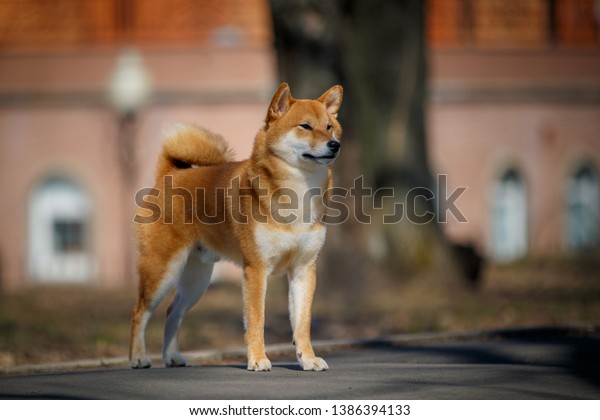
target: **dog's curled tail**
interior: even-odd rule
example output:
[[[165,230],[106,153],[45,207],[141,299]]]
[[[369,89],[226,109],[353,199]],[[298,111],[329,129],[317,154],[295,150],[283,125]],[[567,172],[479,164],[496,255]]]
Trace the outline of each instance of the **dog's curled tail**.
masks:
[[[177,125],[168,129],[165,134],[166,139],[163,145],[162,152],[159,157],[157,168],[157,175],[161,177],[167,174],[174,169],[182,169],[199,166],[206,166],[222,164],[234,160],[234,154],[225,140],[222,136],[200,127],[191,125]]]

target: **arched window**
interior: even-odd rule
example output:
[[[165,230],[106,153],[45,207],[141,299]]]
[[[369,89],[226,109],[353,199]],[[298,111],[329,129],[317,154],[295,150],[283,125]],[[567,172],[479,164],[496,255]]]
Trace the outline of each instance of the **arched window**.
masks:
[[[499,261],[510,261],[525,255],[528,247],[527,228],[527,197],[526,188],[521,176],[516,170],[510,169],[504,173],[496,183],[493,189],[492,218],[492,257]]]
[[[28,264],[31,277],[37,282],[84,282],[91,279],[93,272],[93,263],[90,251],[90,221],[91,203],[88,195],[82,187],[68,178],[64,177],[52,177],[39,184],[34,190],[30,199],[29,212],[29,249]]]
[[[567,212],[566,239],[567,247],[572,250],[581,250],[598,245],[599,241],[600,209],[600,190],[598,177],[590,165],[584,165],[577,170],[569,179],[567,189]]]

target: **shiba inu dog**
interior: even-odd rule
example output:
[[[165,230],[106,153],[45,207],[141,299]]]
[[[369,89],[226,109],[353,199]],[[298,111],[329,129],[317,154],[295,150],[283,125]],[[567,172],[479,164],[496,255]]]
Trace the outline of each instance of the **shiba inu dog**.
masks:
[[[323,359],[315,356],[310,339],[311,309],[316,283],[316,260],[325,239],[326,228],[323,220],[327,207],[328,190],[332,187],[331,164],[339,154],[342,129],[336,118],[343,96],[342,86],[333,86],[316,100],[297,100],[292,97],[289,86],[284,83],[277,90],[268,109],[264,125],[256,136],[250,159],[236,162],[223,137],[198,127],[179,127],[167,137],[158,161],[156,185],[136,214],[139,249],[139,293],[132,317],[130,349],[130,365],[134,368],[149,368],[152,362],[146,355],[144,334],[147,323],[157,305],[172,288],[176,287],[176,296],[168,310],[164,333],[163,360],[166,367],[185,366],[187,362],[180,353],[177,336],[184,315],[202,296],[209,283],[214,263],[221,258],[233,261],[242,266],[245,336],[249,371],[269,371],[271,367],[264,345],[265,299],[268,278],[285,275],[289,282],[289,310],[297,358],[302,370],[325,371],[329,367]]]

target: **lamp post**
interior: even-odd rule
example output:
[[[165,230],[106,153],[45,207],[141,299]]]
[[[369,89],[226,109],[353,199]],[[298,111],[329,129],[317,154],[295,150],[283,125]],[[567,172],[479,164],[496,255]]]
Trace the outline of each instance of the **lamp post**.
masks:
[[[150,77],[143,64],[142,58],[137,50],[129,48],[122,51],[117,58],[116,65],[108,84],[108,100],[119,116],[119,142],[118,146],[120,163],[127,182],[131,182],[134,166],[135,139],[134,132],[137,113],[150,97],[151,89]]]
[[[122,191],[122,203],[123,241],[125,260],[125,275],[129,278],[133,278],[134,272],[133,249],[134,245],[131,231],[132,209],[131,205],[133,201],[135,181],[137,170],[135,148],[137,115],[142,107],[147,103],[151,93],[151,82],[149,74],[144,67],[142,57],[136,49],[128,48],[120,52],[117,58],[116,65],[109,80],[107,92],[109,103],[118,115],[118,134],[116,147],[117,157],[120,172]]]

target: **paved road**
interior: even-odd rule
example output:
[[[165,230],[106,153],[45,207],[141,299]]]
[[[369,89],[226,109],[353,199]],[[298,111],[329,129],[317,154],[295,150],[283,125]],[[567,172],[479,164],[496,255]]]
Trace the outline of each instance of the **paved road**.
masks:
[[[271,373],[247,373],[242,362],[221,366],[199,366],[173,369],[155,368],[144,370],[117,368],[92,371],[0,377],[0,398],[80,399],[578,399],[600,399],[600,333],[575,334],[577,335],[520,334],[454,341],[443,340],[422,342],[384,341],[331,351],[326,358],[332,370],[325,372],[301,372],[292,362],[276,362]]]

